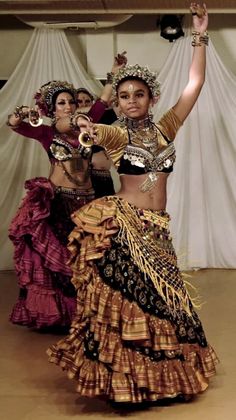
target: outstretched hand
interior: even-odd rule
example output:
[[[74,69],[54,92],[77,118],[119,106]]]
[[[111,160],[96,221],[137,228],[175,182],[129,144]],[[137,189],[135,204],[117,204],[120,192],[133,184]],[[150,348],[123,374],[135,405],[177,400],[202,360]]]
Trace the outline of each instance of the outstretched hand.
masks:
[[[119,53],[115,56],[113,65],[112,69],[112,73],[116,73],[127,64],[127,60],[128,61],[126,56],[127,52],[125,51],[124,50],[121,54]]]
[[[76,115],[75,113],[75,121],[76,125],[80,132],[81,133],[85,133],[88,137],[88,138],[92,140],[93,143],[96,143],[96,130],[94,125],[90,119],[85,115],[79,113]]]
[[[191,3],[190,6],[190,10],[192,14],[193,18],[193,26],[194,30],[198,32],[203,33],[207,30],[208,24],[208,13],[207,11],[206,4],[203,4],[203,6],[197,3]]]

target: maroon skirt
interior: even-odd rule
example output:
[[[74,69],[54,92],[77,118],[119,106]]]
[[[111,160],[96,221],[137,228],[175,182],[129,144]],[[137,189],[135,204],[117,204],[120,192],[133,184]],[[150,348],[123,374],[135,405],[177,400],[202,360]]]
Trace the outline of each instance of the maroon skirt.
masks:
[[[67,238],[74,225],[70,217],[71,213],[90,201],[94,198],[94,189],[86,190],[56,187],[46,178],[41,177],[26,181],[25,186],[27,193],[9,228],[9,237],[13,243],[15,268],[20,289],[19,296],[10,316],[11,322],[25,326],[38,328],[56,326],[61,326],[65,327],[70,325],[76,309],[76,293],[71,281],[71,270],[68,265],[69,253],[67,246]]]

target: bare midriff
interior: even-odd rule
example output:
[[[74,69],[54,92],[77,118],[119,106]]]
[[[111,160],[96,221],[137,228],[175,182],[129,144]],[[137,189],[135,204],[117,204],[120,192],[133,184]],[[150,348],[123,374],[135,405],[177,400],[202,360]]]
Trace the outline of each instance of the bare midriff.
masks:
[[[83,190],[91,188],[92,186],[90,176],[88,179],[84,170],[82,171],[75,172],[71,173],[70,169],[69,162],[63,162],[64,165],[67,171],[76,181],[76,182],[69,180],[65,173],[64,168],[62,167],[60,162],[55,162],[51,167],[50,175],[49,178],[51,181],[55,186],[59,186],[67,188],[75,188]]]
[[[160,210],[165,210],[166,206],[166,188],[168,173],[158,173],[158,178],[154,186],[151,190],[144,192],[140,191],[140,186],[147,178],[148,174],[138,175],[121,175],[120,180],[121,184],[121,188],[117,194],[119,196],[123,198],[132,204],[139,208],[145,209]]]
[[[92,187],[90,176],[88,169],[89,161],[85,159],[81,159],[80,161],[81,169],[75,171],[72,167],[71,161],[70,160],[62,162],[58,161],[53,162],[51,166],[50,174],[49,178],[55,186],[61,186],[67,188],[80,188],[84,190],[89,189]],[[92,165],[94,169],[99,170],[109,170],[111,165],[111,161],[107,157],[104,152],[99,152],[94,154],[92,158]],[[66,176],[65,169],[71,177],[77,181],[75,182],[69,180],[67,174]]]

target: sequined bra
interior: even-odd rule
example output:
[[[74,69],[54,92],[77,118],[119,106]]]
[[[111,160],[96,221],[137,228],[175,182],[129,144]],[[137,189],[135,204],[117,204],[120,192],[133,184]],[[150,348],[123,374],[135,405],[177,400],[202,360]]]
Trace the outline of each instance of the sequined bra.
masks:
[[[176,157],[175,152],[175,148],[173,142],[170,143],[168,139],[161,133],[166,140],[167,146],[159,148],[157,142],[158,142],[157,138],[152,144],[151,147],[145,146],[145,142],[141,145],[135,145],[131,144],[130,134],[129,137],[129,142],[125,149],[118,168],[118,173],[121,174],[136,175],[140,175],[151,172],[153,173],[158,172],[164,172],[168,173],[173,171],[173,167]]]
[[[75,159],[79,157],[83,159],[87,159],[91,158],[91,154],[95,152],[94,147],[96,146],[90,147],[84,147],[79,144],[76,146],[71,145],[68,141],[64,140],[61,136],[54,136],[53,140],[50,146],[48,153],[50,159],[54,159],[60,161],[67,161],[73,159]]]

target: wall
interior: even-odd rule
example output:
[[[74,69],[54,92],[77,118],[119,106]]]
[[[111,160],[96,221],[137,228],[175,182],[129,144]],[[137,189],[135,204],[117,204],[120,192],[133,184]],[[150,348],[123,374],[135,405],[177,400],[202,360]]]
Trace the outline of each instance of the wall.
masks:
[[[127,51],[130,64],[137,62],[141,64],[147,64],[153,70],[160,71],[163,65],[171,47],[171,43],[160,37],[160,31],[156,24],[157,17],[150,15],[136,15],[126,22],[119,26],[112,28],[93,31],[67,31],[69,41],[75,53],[80,59],[85,67],[92,76],[100,79],[106,77],[106,73],[110,70],[114,54],[118,51]],[[0,16],[0,79],[6,79],[10,76],[17,64],[32,34],[33,29],[20,22],[15,18]],[[209,33],[216,49],[227,68],[236,74],[236,44],[234,41],[236,38],[236,16],[234,15],[211,15]]]

